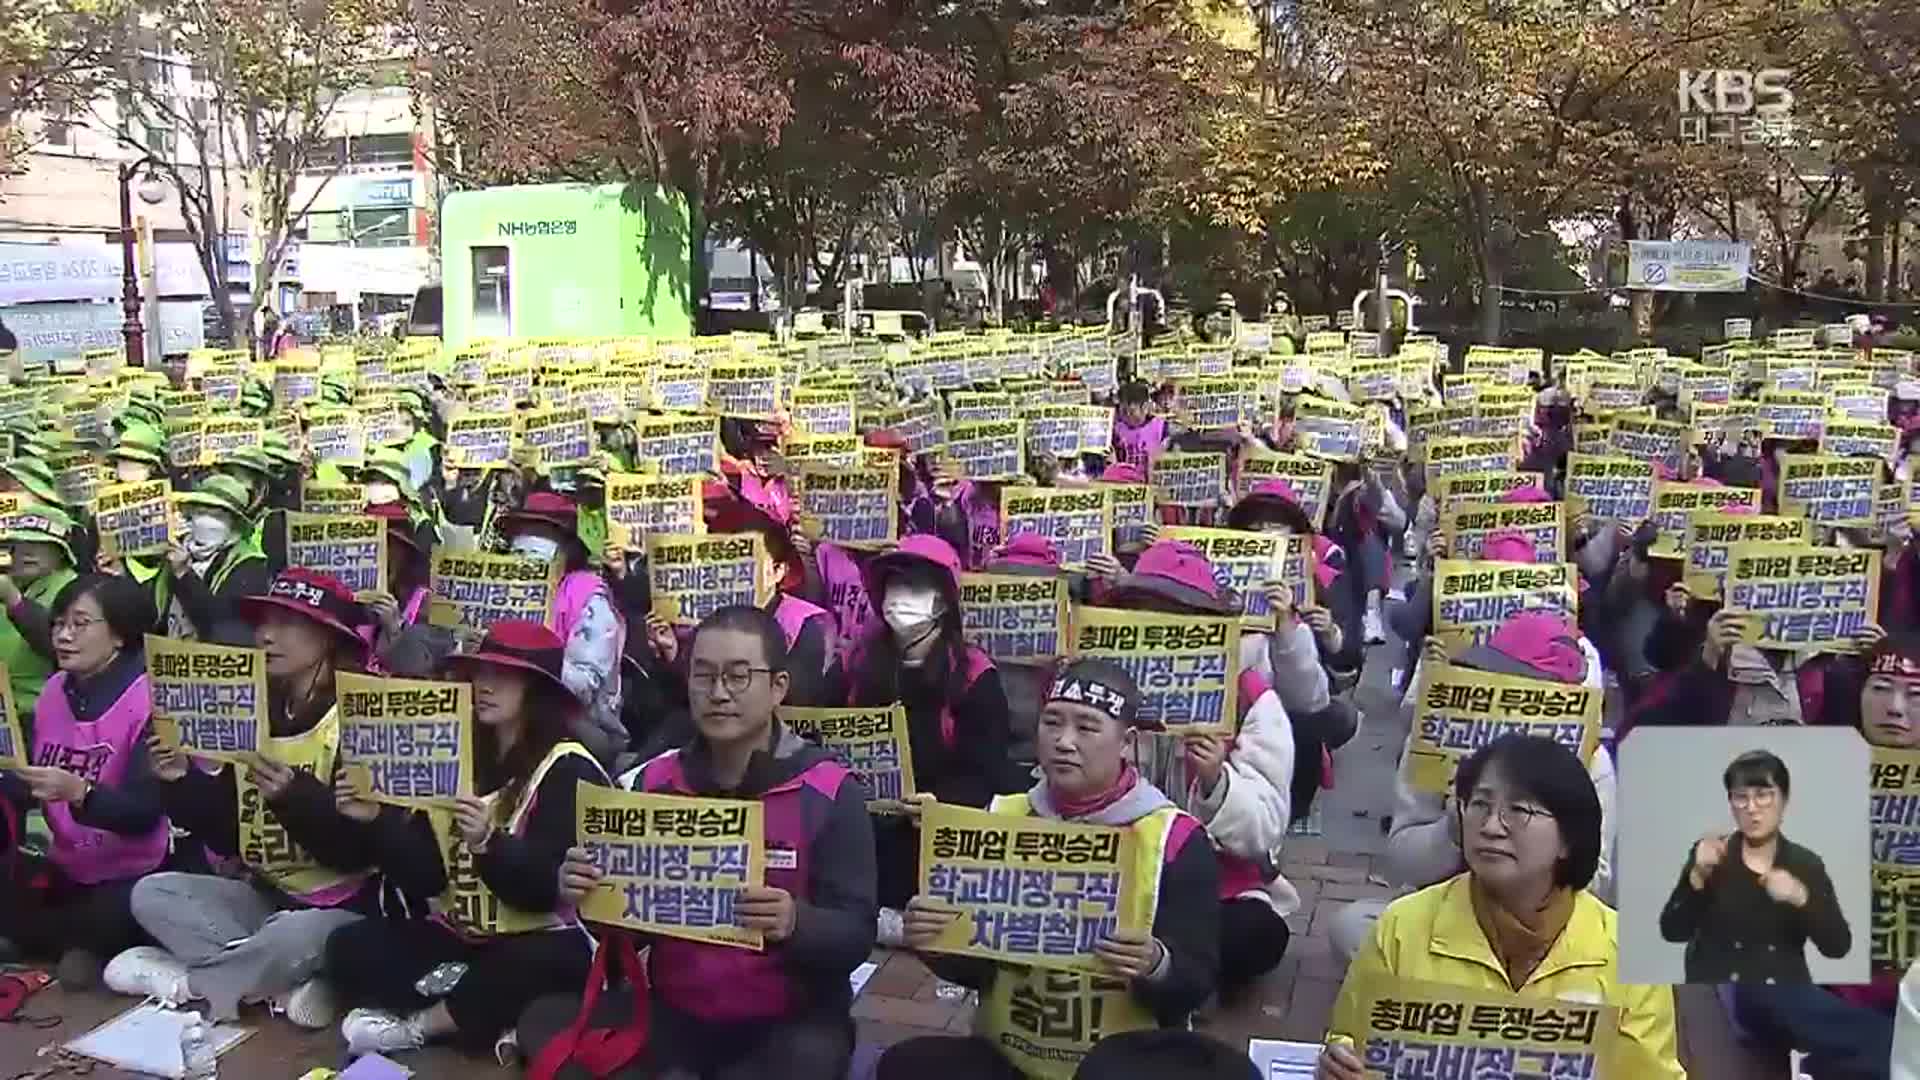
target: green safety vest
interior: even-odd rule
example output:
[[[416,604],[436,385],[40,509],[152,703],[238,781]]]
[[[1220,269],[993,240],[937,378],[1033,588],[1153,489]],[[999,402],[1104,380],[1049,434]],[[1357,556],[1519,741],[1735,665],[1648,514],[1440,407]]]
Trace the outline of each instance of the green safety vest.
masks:
[[[609,533],[609,522],[604,508],[582,506],[577,509],[576,534],[586,549],[589,562],[594,565],[601,564]]]
[[[168,611],[171,600],[170,581],[164,558],[150,563],[136,558],[127,558],[125,562],[130,575],[135,580],[150,587],[157,616],[162,628],[168,624]],[[217,593],[237,566],[252,559],[266,559],[256,536],[243,537],[227,548],[212,568],[207,580],[209,590]],[[204,633],[207,628],[195,627],[196,631]]]
[[[0,618],[0,663],[4,663],[8,674],[16,714],[23,719],[31,717],[39,693],[55,669],[53,663],[34,651],[9,618]],[[25,598],[43,609],[50,611],[54,600],[65,586],[76,579],[77,574],[69,567],[48,575],[22,589]]]

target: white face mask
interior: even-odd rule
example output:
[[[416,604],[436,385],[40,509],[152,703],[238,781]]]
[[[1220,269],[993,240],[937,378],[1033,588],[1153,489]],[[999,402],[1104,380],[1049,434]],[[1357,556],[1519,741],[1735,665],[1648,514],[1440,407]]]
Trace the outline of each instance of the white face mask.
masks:
[[[196,514],[188,518],[188,534],[185,541],[185,546],[191,558],[198,560],[210,558],[233,541],[232,527],[224,517],[213,514]]]
[[[940,593],[936,588],[900,585],[887,589],[883,606],[883,618],[901,643],[911,646],[917,644],[933,630],[942,607]]]
[[[396,485],[386,482],[372,482],[365,485],[365,492],[368,504],[377,505],[399,502],[401,498],[399,489]]]
[[[545,537],[527,534],[514,537],[510,544],[510,550],[514,554],[542,561],[552,561],[559,551],[559,541]]]
[[[131,483],[144,482],[149,478],[150,468],[142,463],[126,460],[122,460],[115,463],[115,472],[116,480],[121,483]]]

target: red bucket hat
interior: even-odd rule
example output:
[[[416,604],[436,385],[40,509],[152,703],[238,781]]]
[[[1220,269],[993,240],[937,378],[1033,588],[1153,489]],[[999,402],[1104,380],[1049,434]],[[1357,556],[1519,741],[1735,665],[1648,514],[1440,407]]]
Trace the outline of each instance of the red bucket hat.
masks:
[[[1124,576],[1111,589],[1108,606],[1122,606],[1122,599],[1144,595],[1165,599],[1200,612],[1220,614],[1238,613],[1239,600],[1218,586],[1210,561],[1196,546],[1183,541],[1160,541],[1147,548],[1139,557],[1132,572]]]
[[[244,617],[253,622],[264,621],[269,608],[294,612],[337,632],[364,650],[367,642],[359,635],[359,628],[369,622],[366,608],[354,600],[352,592],[337,577],[303,567],[288,567],[275,578],[267,594],[240,598],[239,606]]]
[[[369,504],[364,512],[367,516],[385,519],[388,537],[397,540],[418,552],[424,553],[426,549],[420,538],[408,511],[402,503]]]
[[[564,643],[555,632],[541,623],[528,620],[503,620],[491,626],[475,652],[451,655],[446,662],[448,672],[470,677],[466,669],[472,664],[488,664],[524,671],[544,678],[556,689],[570,693],[563,680]]]
[[[545,524],[560,530],[565,536],[574,536],[577,528],[578,509],[574,501],[560,494],[542,491],[529,494],[521,507],[503,516],[499,524],[503,534],[509,534],[518,526],[533,524]]]

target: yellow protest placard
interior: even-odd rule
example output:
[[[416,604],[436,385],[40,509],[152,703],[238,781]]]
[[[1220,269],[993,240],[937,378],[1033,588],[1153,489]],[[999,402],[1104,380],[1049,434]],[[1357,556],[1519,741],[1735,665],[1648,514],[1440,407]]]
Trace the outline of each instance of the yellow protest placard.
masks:
[[[964,424],[949,422],[944,456],[959,475],[971,480],[1001,482],[1020,479],[1026,475],[1025,465],[1026,443],[1024,422],[1016,418]]]
[[[1889,424],[1877,422],[1859,422],[1843,420],[1830,420],[1823,426],[1819,447],[1822,454],[1836,456],[1856,456],[1876,458],[1892,462],[1899,445],[1900,431]]]
[[[1424,461],[1427,444],[1441,440],[1473,437],[1478,431],[1477,407],[1472,397],[1457,403],[1410,409],[1407,416],[1408,458],[1414,461]],[[1451,393],[1457,390],[1451,381],[1447,389]]]
[[[436,548],[431,557],[429,616],[430,625],[484,632],[495,623],[506,620],[526,620],[550,624],[562,567],[558,560],[539,560],[511,554],[459,553]]]
[[[1274,610],[1264,590],[1267,581],[1278,581],[1288,586],[1294,608],[1314,604],[1314,555],[1311,536],[1189,526],[1163,526],[1161,539],[1189,543],[1208,557],[1218,589],[1231,590],[1240,604],[1244,628],[1265,631],[1274,627]]]
[[[1597,519],[1614,521],[1632,526],[1648,517],[1652,509],[1654,470],[1651,462],[1621,457],[1609,457],[1574,453],[1569,455],[1565,483],[1566,499],[1573,514],[1585,513]]]
[[[1125,828],[1064,822],[1033,816],[1002,814],[936,803],[924,808],[920,827],[919,894],[961,911],[926,951],[981,958],[1024,967],[1101,974],[1106,970],[1093,955],[1096,944],[1118,931],[1145,931],[1153,922],[1159,867],[1153,864],[1151,876],[1142,873],[1138,839]],[[995,888],[995,880],[1019,880],[1018,889]]]
[[[1127,484],[1097,483],[1096,487],[1106,492],[1111,516],[1113,541],[1116,551],[1134,550],[1144,546],[1146,525],[1159,521],[1153,501],[1153,488],[1145,484]]]
[[[22,725],[14,702],[7,670],[4,665],[0,665],[0,768],[17,768],[30,766],[32,749],[25,739]]]
[[[520,444],[531,453],[534,464],[544,467],[583,465],[590,461],[595,445],[590,419],[585,409],[571,408],[546,408],[524,414]]]
[[[1005,487],[1001,491],[1001,536],[1007,543],[1022,532],[1037,533],[1051,540],[1060,554],[1063,569],[1081,571],[1086,569],[1088,559],[1096,555],[1109,554],[1112,525],[1111,486],[1100,485],[1092,488]]]
[[[741,892],[764,885],[767,863],[763,804],[757,800],[713,799],[634,792],[580,782],[576,791],[576,841],[604,877],[581,902],[580,914],[590,921],[669,937],[761,950],[763,934],[736,926],[734,911]]]
[[[51,455],[50,460],[54,462],[55,486],[61,502],[70,508],[82,508],[90,512],[101,488],[112,483],[114,475],[106,466],[92,459],[91,454],[69,455]]]
[[[1874,972],[1903,972],[1920,954],[1920,751],[1875,746],[1871,748],[1870,813],[1872,876],[1871,964]]]
[[[361,514],[366,508],[368,503],[364,484],[324,484],[308,482],[301,487],[301,509],[307,513],[319,515]]]
[[[1309,521],[1317,524],[1322,520],[1331,494],[1332,465],[1324,459],[1302,454],[1278,453],[1258,447],[1241,460],[1234,484],[1235,500],[1243,499],[1261,484],[1276,480],[1285,482],[1292,490]]]
[[[1614,418],[1609,438],[1609,451],[1616,456],[1648,462],[1665,467],[1669,475],[1679,475],[1684,467],[1689,446],[1690,430],[1688,424],[1622,415]]]
[[[361,793],[372,801],[418,809],[450,807],[458,798],[474,794],[471,699],[473,689],[468,683],[386,678],[343,672],[335,676],[340,725],[340,766]]]
[[[1724,583],[1726,609],[1746,615],[1746,641],[1760,647],[1842,653],[1854,651],[1854,639],[1867,624],[1877,623],[1881,552],[1877,549],[1765,545],[1732,548]]]
[[[1237,618],[1179,615],[1084,606],[1074,609],[1073,655],[1109,659],[1129,671],[1142,693],[1139,724],[1176,733],[1233,731],[1239,719],[1236,707],[1240,629]]]
[[[153,729],[164,745],[178,748],[193,757],[233,762],[262,751],[266,744],[268,700],[264,653],[260,650],[197,643],[150,634],[144,639],[151,692]]]
[[[1567,557],[1565,504],[1557,502],[1539,503],[1470,503],[1457,501],[1443,504],[1439,528],[1446,541],[1446,556],[1454,559],[1479,560],[1486,538],[1494,532],[1519,532],[1533,547],[1535,563],[1556,563]]]
[[[316,407],[311,410],[305,436],[315,462],[356,468],[364,462],[366,454],[365,428],[358,411],[335,407]]]
[[[1426,474],[1429,485],[1439,478],[1460,474],[1513,470],[1516,466],[1516,439],[1496,436],[1441,439],[1428,442],[1426,449]]]
[[[813,436],[848,435],[856,434],[855,420],[857,391],[852,390],[795,388],[789,407],[790,418],[794,428]]]
[[[1412,745],[1402,768],[1412,789],[1438,794],[1450,789],[1459,762],[1498,738],[1511,733],[1550,737],[1589,763],[1598,744],[1604,699],[1601,690],[1525,677],[1490,673],[1446,664],[1423,664],[1415,702]]]
[[[710,416],[693,417],[645,417],[636,423],[637,441],[636,458],[657,462],[660,477],[703,475],[720,469],[719,418]]]
[[[485,465],[504,465],[510,463],[512,454],[514,417],[510,414],[476,411],[456,417],[448,423],[444,448],[445,463],[458,468],[475,468]]]
[[[857,434],[790,438],[782,445],[781,452],[789,464],[804,470],[811,468],[831,469],[850,469],[859,467],[865,457],[865,452],[873,448],[866,447],[862,437]],[[885,464],[887,468],[898,468],[890,458]]]
[[[1300,448],[1308,454],[1336,461],[1358,461],[1367,447],[1366,410],[1360,407],[1311,395],[1302,395],[1295,404],[1294,428]]]
[[[287,542],[288,564],[332,575],[356,593],[367,590],[388,591],[386,525],[384,519],[362,514],[340,515],[320,515],[303,512],[289,512],[287,516]]]
[[[643,542],[644,537],[655,534],[693,535],[705,531],[701,497],[703,480],[696,476],[659,477],[630,473],[613,473],[606,477],[606,513],[609,522],[622,530],[623,543],[632,546]]]
[[[1691,596],[1704,600],[1719,601],[1723,594],[1723,583],[1731,550],[1735,547],[1765,544],[1794,546],[1810,543],[1812,539],[1812,523],[1806,518],[1720,513],[1701,511],[1690,514],[1683,547],[1685,556],[1684,582]]]
[[[1366,1063],[1368,1077],[1489,1076],[1645,1077],[1656,1064],[1618,1037],[1619,1010],[1601,1004],[1539,998],[1382,976],[1356,984],[1343,993],[1329,1031],[1351,1037]]]
[[[799,735],[829,751],[859,777],[867,792],[869,809],[895,809],[915,795],[908,723],[904,705],[864,708],[806,708],[782,707],[777,711],[782,722]]]
[[[1801,514],[1821,524],[1870,526],[1875,518],[1875,507],[1884,464],[1876,459],[1794,454],[1783,454],[1776,489],[1777,502],[1783,514]]]
[[[1828,406],[1826,393],[1810,390],[1769,390],[1762,393],[1759,404],[1758,417],[1762,432],[1766,437],[1792,439],[1818,437],[1826,419]]]
[[[833,470],[810,466],[801,472],[795,486],[796,507],[803,516],[819,525],[819,536],[850,548],[871,548],[891,543],[898,539],[899,517],[898,507],[899,475],[896,467],[891,465]]]
[[[1436,633],[1452,651],[1483,642],[1505,621],[1519,611],[1541,609],[1564,615],[1570,625],[1577,625],[1578,603],[1578,571],[1572,564],[1560,563],[1535,565],[1444,559],[1436,561],[1433,591],[1433,623]]]
[[[709,410],[719,416],[766,420],[771,420],[780,409],[781,364],[777,361],[756,360],[715,364],[708,371],[706,401]]]
[[[675,627],[694,627],[715,611],[730,606],[764,607],[772,598],[776,583],[768,579],[768,559],[763,536],[757,532],[699,536],[650,535],[645,537],[654,613]]]
[[[1153,457],[1149,465],[1149,481],[1154,489],[1156,506],[1204,507],[1218,506],[1229,490],[1227,483],[1228,461],[1225,454],[1217,452],[1169,452]]]
[[[1725,513],[1732,507],[1745,507],[1756,513],[1761,509],[1761,492],[1757,489],[1672,481],[1656,481],[1649,519],[1660,531],[1649,552],[1657,556],[1677,558],[1683,555],[1688,522],[1696,512]]]
[[[961,611],[965,638],[999,663],[1047,663],[1067,653],[1072,643],[1069,622],[1070,596],[1067,579],[1061,575],[1040,576],[963,573],[961,579]]]
[[[264,443],[264,425],[257,419],[229,417],[217,417],[207,421],[203,430],[203,458],[215,462],[228,460],[235,452],[246,449],[260,449]]]
[[[318,361],[306,361],[282,359],[275,363],[272,389],[275,411],[287,411],[299,408],[303,403],[320,398],[320,371]]]
[[[155,554],[167,550],[171,536],[170,486],[165,479],[144,482],[113,485],[99,489],[94,504],[95,522],[99,537],[101,555],[112,558]]]
[[[1436,478],[1428,489],[1438,505],[1444,507],[1451,500],[1475,503],[1489,503],[1498,502],[1512,491],[1529,486],[1544,486],[1544,480],[1540,473],[1511,470],[1455,474]]]

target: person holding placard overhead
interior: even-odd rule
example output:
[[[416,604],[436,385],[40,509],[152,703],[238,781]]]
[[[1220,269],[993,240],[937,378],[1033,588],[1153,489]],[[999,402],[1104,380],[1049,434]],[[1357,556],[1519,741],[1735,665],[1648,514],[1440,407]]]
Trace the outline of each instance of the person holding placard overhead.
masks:
[[[1618,915],[1586,889],[1599,865],[1603,830],[1601,805],[1586,769],[1575,754],[1550,738],[1513,734],[1500,737],[1462,762],[1454,779],[1449,815],[1465,852],[1466,870],[1390,903],[1347,971],[1316,1073],[1318,1080],[1362,1080],[1366,1075],[1357,1045],[1367,1036],[1361,1000],[1367,986],[1385,979],[1461,986],[1465,990],[1604,1004],[1619,1010],[1616,1074],[1622,1077],[1685,1079],[1680,1065],[1671,987],[1622,984],[1618,976]]]
[[[668,751],[620,777],[619,787],[651,793],[760,801],[764,809],[766,884],[739,891],[733,909],[737,926],[762,933],[765,945],[759,950],[665,936],[650,939],[648,973],[651,989],[645,1029],[634,1029],[636,1003],[630,987],[601,994],[592,1013],[583,1017],[579,990],[534,1002],[517,1029],[522,1052],[541,1066],[594,1059],[605,1049],[636,1033],[646,1049],[644,1061],[600,1061],[590,1076],[701,1076],[713,1080],[842,1080],[855,1046],[849,977],[875,944],[874,845],[863,786],[837,758],[799,738],[776,718],[788,686],[782,629],[770,614],[754,608],[729,606],[705,618],[690,641],[689,684],[697,736],[686,748]],[[563,899],[578,904],[603,876],[583,847],[569,850],[558,879]],[[614,930],[602,949],[630,949],[637,943]]]
[[[972,1037],[924,1037],[896,1044],[881,1058],[875,1080],[910,1080],[930,1076],[1066,1080],[1074,1076],[1080,1058],[1103,1037],[1150,1028],[1185,1028],[1191,1014],[1214,988],[1220,961],[1219,870],[1200,823],[1179,809],[1129,763],[1125,746],[1135,735],[1141,693],[1130,674],[1109,660],[1082,659],[1066,664],[1055,676],[1041,715],[1037,745],[1042,778],[1028,793],[996,797],[992,812],[1130,829],[1137,841],[1139,869],[1157,873],[1154,913],[1148,930],[1119,930],[1094,944],[1095,961],[1111,976],[1106,979],[1072,971],[1003,965],[987,959],[921,954],[939,977],[979,990],[981,998]],[[1030,1001],[1036,993],[1042,1003],[1066,999],[1086,1006],[1069,1034],[1048,1025],[1046,1053],[1027,1053]],[[907,945],[921,950],[933,944],[958,913],[930,896],[916,896],[906,912]],[[1073,1042],[1074,1057],[1060,1051],[1062,1042]]]
[[[33,715],[35,703],[53,669],[54,651],[50,638],[47,612],[61,591],[76,579],[75,558],[68,538],[74,527],[71,517],[56,507],[34,504],[4,518],[8,530],[0,535],[0,541],[9,544],[12,565],[0,580],[0,605],[4,605],[5,618],[0,620],[0,662],[5,664],[16,709],[22,717]]]
[[[169,827],[146,745],[150,705],[142,640],[153,618],[149,598],[135,583],[120,577],[89,575],[70,582],[53,601],[52,641],[59,669],[49,680],[35,707],[30,766],[0,776],[0,794],[20,813],[36,803],[45,817],[53,841],[46,859],[20,853],[24,871],[0,878],[0,935],[29,957],[59,956],[59,981],[70,989],[87,989],[98,982],[105,960],[146,940],[131,912],[130,897],[136,881],[169,859]],[[48,888],[28,890],[25,882],[44,875]]]
[[[341,815],[369,826],[374,863],[408,895],[436,897],[431,920],[381,918],[338,928],[327,941],[325,967],[343,1003],[358,1004],[341,1023],[351,1053],[399,1053],[445,1039],[471,1052],[489,1051],[527,1005],[543,994],[578,990],[591,966],[591,939],[558,889],[561,862],[575,842],[577,784],[607,785],[607,776],[584,746],[571,738],[568,717],[582,707],[561,680],[563,644],[552,631],[533,621],[495,623],[475,652],[455,655],[447,663],[449,675],[472,683],[475,786],[483,795],[462,797],[452,810],[419,813],[367,801],[345,776],[335,777],[334,798]],[[466,965],[466,972],[448,991],[424,995],[419,985],[450,963]]]
[[[628,746],[629,736],[621,719],[619,667],[627,632],[605,578],[588,568],[588,554],[577,533],[577,507],[571,499],[557,493],[542,491],[529,494],[521,507],[504,515],[498,524],[513,554],[560,564],[562,575],[547,622],[565,643],[564,681],[586,708],[576,724],[575,734],[603,764],[611,764]]]
[[[331,790],[340,736],[333,675],[363,666],[365,612],[337,578],[302,568],[289,568],[264,595],[246,598],[240,609],[254,622],[268,687],[266,752],[209,773],[176,748],[151,737],[148,749],[172,824],[195,835],[217,867],[231,869],[232,876],[164,872],[147,876],[133,888],[133,915],[161,948],[137,947],[121,954],[108,964],[104,979],[112,990],[177,1004],[204,998],[215,1019],[233,1019],[242,1001],[267,1001],[300,1027],[328,1027],[337,1015],[330,988],[318,977],[325,940],[337,928],[383,910],[383,883],[370,864],[364,827],[336,811]]]
[[[1006,695],[993,660],[965,640],[961,611],[960,560],[953,547],[937,537],[917,533],[904,539],[896,549],[873,557],[864,567],[865,590],[874,618],[847,658],[850,706],[879,706],[901,702],[907,707],[913,772],[917,788],[942,802],[981,808],[1009,782],[1012,735]],[[880,880],[880,938],[886,945],[900,942],[899,908],[915,893],[920,845],[917,823],[909,816],[875,821]]]

